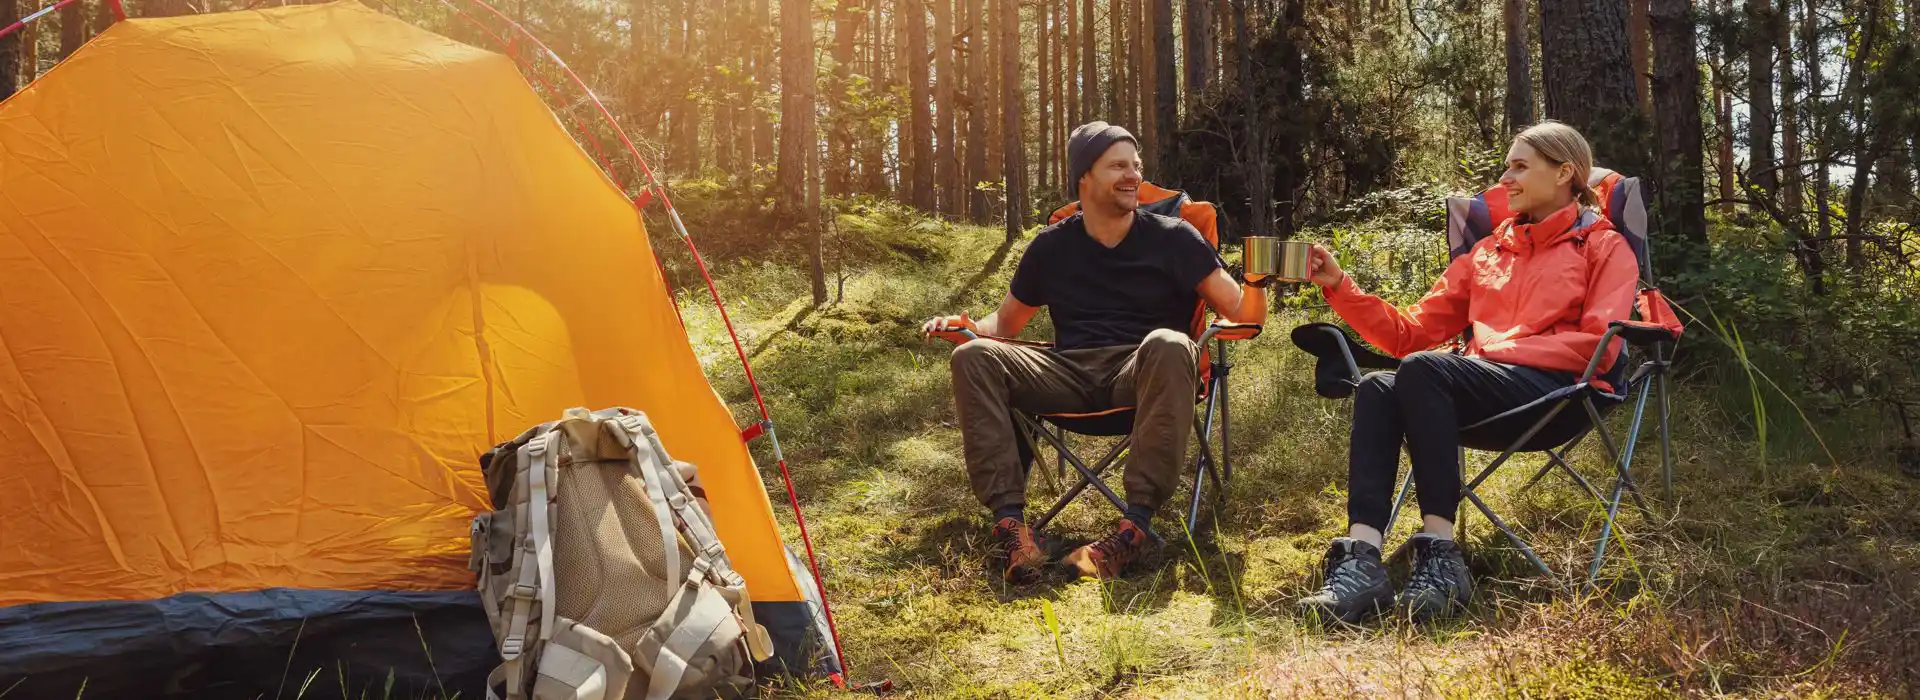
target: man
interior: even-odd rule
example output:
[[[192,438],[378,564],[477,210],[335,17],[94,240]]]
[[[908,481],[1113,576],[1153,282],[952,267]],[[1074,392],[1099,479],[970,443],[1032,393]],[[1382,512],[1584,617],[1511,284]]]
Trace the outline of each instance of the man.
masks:
[[[1142,552],[1151,515],[1171,496],[1179,481],[1198,392],[1197,345],[1188,334],[1199,299],[1233,322],[1260,323],[1266,316],[1265,280],[1237,284],[1205,237],[1183,220],[1137,211],[1142,176],[1137,141],[1125,129],[1097,121],[1076,128],[1068,143],[1069,195],[1080,201],[1080,212],[1040,231],[1026,250],[998,310],[976,321],[964,314],[928,320],[922,333],[949,333],[965,328],[982,338],[958,345],[950,362],[969,478],[976,495],[992,512],[995,533],[1008,559],[1004,577],[1011,582],[1031,581],[1046,562],[1045,546],[1025,522],[1025,477],[1015,441],[1013,410],[1047,413],[1090,413],[1134,405],[1133,445],[1125,469],[1126,513],[1106,537],[1070,553],[1064,562],[1084,577],[1113,578]],[[1042,306],[1050,307],[1057,336],[1050,352],[990,339],[1016,337]]]

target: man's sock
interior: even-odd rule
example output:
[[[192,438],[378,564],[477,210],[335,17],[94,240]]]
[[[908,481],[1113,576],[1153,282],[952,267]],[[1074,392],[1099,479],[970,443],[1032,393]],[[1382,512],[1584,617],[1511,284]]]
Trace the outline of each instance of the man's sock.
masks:
[[[1012,518],[1024,524],[1024,503],[1020,503],[999,508],[994,510],[993,515],[993,520],[996,524],[1002,520],[1008,518]]]
[[[1126,520],[1130,521],[1139,528],[1144,531],[1148,530],[1154,509],[1139,505],[1129,504],[1123,513]]]

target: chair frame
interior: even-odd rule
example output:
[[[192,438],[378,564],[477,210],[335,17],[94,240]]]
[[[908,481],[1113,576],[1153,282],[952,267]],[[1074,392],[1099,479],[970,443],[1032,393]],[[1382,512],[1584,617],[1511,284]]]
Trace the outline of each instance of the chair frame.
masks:
[[[1528,543],[1477,493],[1479,486],[1517,453],[1543,452],[1549,460],[1520,489],[1530,489],[1557,467],[1605,507],[1605,518],[1588,571],[1585,590],[1593,590],[1605,561],[1609,539],[1613,538],[1623,497],[1630,494],[1636,506],[1651,515],[1631,470],[1641,433],[1648,396],[1657,392],[1662,485],[1665,501],[1672,503],[1672,467],[1667,379],[1671,368],[1670,348],[1678,342],[1679,329],[1644,321],[1618,320],[1611,322],[1578,382],[1523,405],[1459,428],[1462,434],[1551,405],[1550,409],[1501,450],[1462,444],[1457,462],[1462,478],[1461,498],[1469,502],[1503,534],[1550,580],[1554,573]],[[1610,496],[1604,496],[1568,462],[1568,455],[1590,434],[1597,434],[1615,473]],[[1577,404],[1586,413],[1587,423],[1565,439],[1538,448],[1528,445],[1564,411]],[[1666,303],[1652,283],[1651,255],[1643,241],[1634,247],[1641,274],[1638,304],[1643,319],[1657,306],[1664,311]],[[1624,443],[1617,446],[1604,420],[1608,410],[1629,400],[1636,402]],[[1619,393],[1608,392],[1593,383],[1606,350],[1616,338],[1626,341],[1607,382]],[[1326,327],[1326,331],[1339,335],[1341,356],[1355,383],[1362,377],[1351,339],[1337,329]],[[1465,477],[1466,450],[1498,452],[1498,456],[1469,480]],[[1403,481],[1389,514],[1388,529],[1395,522],[1413,486],[1410,472]],[[1450,198],[1449,236],[1464,223],[1464,198]],[[1639,350],[1644,358],[1631,376],[1620,379],[1633,357],[1633,350]],[[1638,195],[1637,178],[1621,190],[1623,199]],[[1466,252],[1455,245],[1449,258]]]

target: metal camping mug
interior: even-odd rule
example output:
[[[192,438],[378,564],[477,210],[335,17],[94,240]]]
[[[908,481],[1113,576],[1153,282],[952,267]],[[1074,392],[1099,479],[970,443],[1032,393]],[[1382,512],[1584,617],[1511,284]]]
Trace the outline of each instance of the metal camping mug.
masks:
[[[1305,241],[1283,240],[1272,237],[1249,236],[1243,239],[1243,264],[1246,273],[1272,276],[1283,282],[1301,282],[1309,279],[1309,269],[1311,244]]]

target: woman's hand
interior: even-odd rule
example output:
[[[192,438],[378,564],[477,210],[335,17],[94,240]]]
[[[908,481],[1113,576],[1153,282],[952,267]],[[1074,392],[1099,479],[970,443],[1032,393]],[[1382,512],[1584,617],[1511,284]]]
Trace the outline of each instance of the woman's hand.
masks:
[[[1322,245],[1314,244],[1311,248],[1309,266],[1309,280],[1319,286],[1329,288],[1336,286],[1346,275],[1339,265],[1334,254]]]

